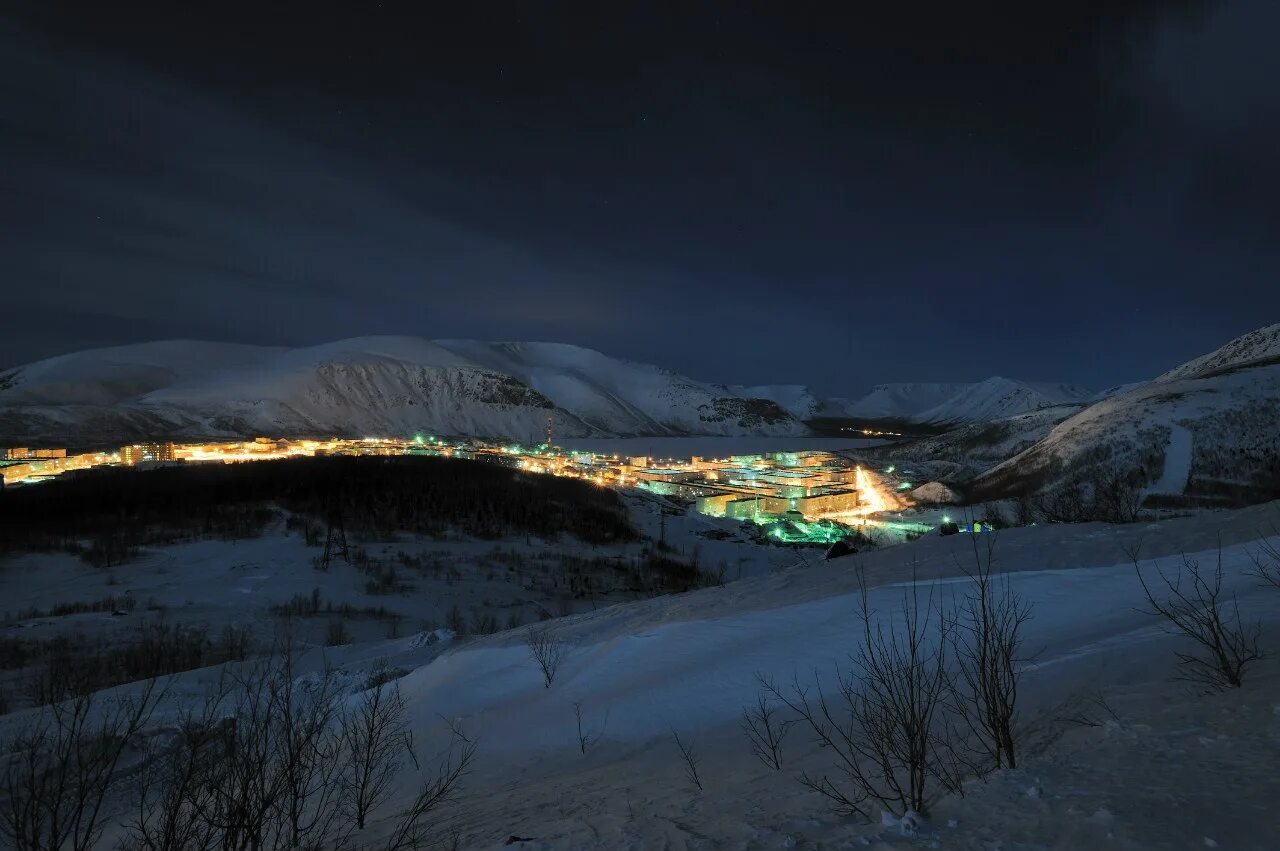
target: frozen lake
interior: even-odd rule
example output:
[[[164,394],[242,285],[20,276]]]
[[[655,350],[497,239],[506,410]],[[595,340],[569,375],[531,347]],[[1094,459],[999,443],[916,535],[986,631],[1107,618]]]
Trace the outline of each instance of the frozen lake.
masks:
[[[755,454],[769,452],[815,450],[830,451],[874,446],[886,442],[878,439],[819,437],[723,436],[681,436],[677,437],[593,438],[565,438],[556,442],[566,448],[608,454],[631,455],[644,455],[661,458],[687,458],[693,455],[716,457],[738,454]]]

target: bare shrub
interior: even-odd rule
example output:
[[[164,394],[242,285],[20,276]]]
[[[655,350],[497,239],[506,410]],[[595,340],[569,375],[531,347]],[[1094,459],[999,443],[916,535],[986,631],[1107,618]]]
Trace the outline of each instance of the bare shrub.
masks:
[[[1148,605],[1147,612],[1166,621],[1174,632],[1192,640],[1196,648],[1194,652],[1176,654],[1185,678],[1213,690],[1241,686],[1246,667],[1263,658],[1260,642],[1261,625],[1256,622],[1244,623],[1236,596],[1224,593],[1221,545],[1219,545],[1216,566],[1211,570],[1203,569],[1197,561],[1184,555],[1178,568],[1169,574],[1156,563],[1154,570],[1159,582],[1150,584],[1141,567],[1136,546],[1128,552]]]
[[[592,746],[596,744],[603,735],[608,721],[608,713],[606,712],[599,732],[592,734],[584,727],[584,723],[581,702],[575,701],[572,705],[575,718],[577,733],[577,739],[581,755],[585,755]]]
[[[1035,500],[1030,493],[1024,491],[1013,498],[1013,505],[1016,525],[1024,527],[1032,525],[1037,522],[1037,514]]]
[[[346,791],[348,812],[357,829],[364,829],[371,812],[383,803],[392,790],[392,783],[402,767],[405,757],[412,754],[412,739],[405,716],[406,706],[397,682],[383,683],[363,692],[352,709],[343,715],[340,722],[341,754],[346,766],[341,779]]]
[[[325,642],[327,647],[340,646],[350,644],[352,640],[349,630],[347,629],[345,621],[339,619],[329,621],[327,626]]]
[[[1098,466],[1093,472],[1089,481],[1092,499],[1090,509],[1091,519],[1114,523],[1132,523],[1137,521],[1144,496],[1142,476],[1140,472],[1113,466]]]
[[[1028,498],[1028,505],[1019,508],[1019,512],[1039,516],[1050,522],[1064,522],[1069,523],[1095,521],[1111,523],[1132,523],[1139,519],[1141,506],[1145,496],[1143,489],[1145,477],[1141,469],[1133,469],[1114,464],[1099,463],[1077,471],[1064,482],[1051,490]]]
[[[117,698],[85,695],[46,707],[3,743],[3,778],[0,782],[0,833],[16,851],[87,851],[98,843],[110,814],[107,807],[122,778],[121,759],[152,714],[162,693],[151,679],[136,696]]]
[[[372,836],[355,841],[354,832],[367,828],[398,786],[408,764],[421,769],[409,735],[404,703],[393,679],[375,672],[369,681],[375,684],[348,703],[332,670],[297,679],[289,655],[226,675],[202,703],[181,717],[176,736],[147,750],[137,773],[135,815],[127,823],[121,848],[151,851],[238,849],[245,851],[371,847]],[[469,739],[458,749],[453,744],[405,809],[393,816],[388,833],[374,843],[392,851],[418,846],[429,835],[429,818],[448,798],[474,758],[475,743]]]
[[[1280,589],[1280,548],[1270,539],[1266,537],[1261,537],[1258,542],[1258,548],[1249,554],[1255,567],[1253,574],[1264,583]],[[1280,530],[1273,528],[1271,537],[1280,541]]]
[[[549,688],[553,681],[560,666],[568,652],[567,646],[552,628],[545,626],[535,626],[528,629],[526,636],[526,642],[531,656],[541,672],[544,682],[544,687]]]
[[[931,595],[922,602],[916,581],[906,586],[898,613],[903,621],[899,629],[873,618],[865,577],[860,576],[862,637],[850,669],[835,669],[836,693],[829,696],[820,679],[812,686],[802,686],[797,678],[787,690],[766,684],[767,692],[784,703],[835,760],[840,783],[823,774],[817,777],[805,772],[799,782],[827,798],[839,812],[870,818],[868,805],[873,802],[901,817],[910,811],[925,814],[936,790],[959,791],[960,771],[943,717],[951,687],[946,655],[949,639],[949,622]]]
[[[771,696],[776,690],[775,685],[758,672],[756,676],[762,688],[754,705],[745,706],[742,711],[741,726],[748,739],[752,753],[762,764],[776,772],[782,769],[781,746],[794,720],[782,718]]]
[[[1015,729],[1022,627],[1030,617],[1031,607],[1013,588],[1007,575],[997,576],[993,571],[996,537],[987,536],[985,550],[973,535],[974,567],[965,573],[971,581],[970,589],[957,604],[950,640],[955,670],[953,683],[954,707],[969,734],[966,738],[992,768],[1016,768],[1017,757]]]
[[[691,745],[687,745],[680,737],[676,730],[672,728],[671,732],[681,756],[684,766],[686,779],[700,791],[704,789],[698,770],[700,758]]]
[[[1084,484],[1080,479],[1076,478],[1050,491],[1036,494],[1033,500],[1032,513],[1050,522],[1073,523],[1090,519],[1089,502]]]
[[[447,751],[438,759],[434,776],[422,782],[409,805],[399,813],[395,825],[384,846],[385,851],[401,851],[423,847],[430,839],[430,826],[428,817],[434,813],[454,795],[462,779],[469,771],[476,755],[478,742],[467,735],[460,723],[449,723],[451,738]],[[452,847],[458,847],[456,837]]]

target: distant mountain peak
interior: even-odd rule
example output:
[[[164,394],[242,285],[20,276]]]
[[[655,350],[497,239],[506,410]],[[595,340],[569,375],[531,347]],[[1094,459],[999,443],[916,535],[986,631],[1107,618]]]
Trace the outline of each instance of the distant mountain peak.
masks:
[[[996,375],[977,382],[894,383],[877,385],[868,395],[843,406],[845,415],[856,418],[900,420],[925,424],[956,424],[991,420],[1048,407],[1082,402],[1090,392],[1075,385],[1020,381]]]

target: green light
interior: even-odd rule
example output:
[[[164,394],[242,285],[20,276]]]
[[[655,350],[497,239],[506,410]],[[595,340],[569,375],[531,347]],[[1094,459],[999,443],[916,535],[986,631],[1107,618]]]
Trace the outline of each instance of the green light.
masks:
[[[894,472],[896,468],[896,465],[890,465],[890,466],[886,468],[885,473],[890,474]]]
[[[899,490],[906,490],[912,488],[912,482],[902,482],[898,487]]]
[[[414,437],[414,443],[417,445],[423,445],[425,441],[424,442],[424,437],[421,433],[417,433]]]
[[[951,521],[950,517],[948,515],[944,515],[942,518],[942,522],[945,523],[950,523]]]

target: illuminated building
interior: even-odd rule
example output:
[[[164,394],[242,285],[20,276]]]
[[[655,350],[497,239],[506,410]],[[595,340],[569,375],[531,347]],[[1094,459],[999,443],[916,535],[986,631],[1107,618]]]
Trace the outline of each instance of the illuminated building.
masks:
[[[175,444],[171,442],[163,442],[161,443],[151,443],[137,444],[121,447],[119,455],[121,463],[128,465],[133,465],[144,462],[162,462],[175,460]]]
[[[55,459],[68,457],[65,448],[40,448],[34,449],[23,447],[13,447],[5,450],[0,450],[0,460],[11,460],[15,461],[41,459]]]

